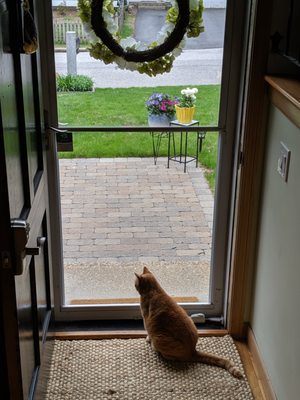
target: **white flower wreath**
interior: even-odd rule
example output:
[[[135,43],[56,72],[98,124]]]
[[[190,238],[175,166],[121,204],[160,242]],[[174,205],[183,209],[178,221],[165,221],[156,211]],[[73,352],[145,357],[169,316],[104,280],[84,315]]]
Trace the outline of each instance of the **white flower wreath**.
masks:
[[[197,37],[204,30],[202,14],[203,10],[203,0],[189,0],[189,21],[184,39],[175,45],[173,50],[167,54],[152,61],[137,62],[127,61],[122,57],[116,55],[99,39],[92,27],[91,18],[92,13],[91,8],[92,0],[78,0],[78,5],[80,12],[80,17],[83,22],[84,28],[88,35],[90,44],[89,49],[90,54],[93,58],[101,60],[106,64],[115,63],[119,68],[144,73],[150,76],[155,76],[170,71],[173,65],[174,59],[181,54],[185,44],[185,37]],[[157,35],[156,41],[147,46],[141,42],[137,42],[134,38],[128,37],[124,39],[120,39],[118,33],[118,28],[114,20],[114,13],[113,0],[103,0],[102,15],[106,28],[123,49],[134,51],[141,51],[151,49],[164,43],[174,29],[179,12],[178,8],[177,1],[171,0],[172,7],[168,10],[165,22],[165,24]]]

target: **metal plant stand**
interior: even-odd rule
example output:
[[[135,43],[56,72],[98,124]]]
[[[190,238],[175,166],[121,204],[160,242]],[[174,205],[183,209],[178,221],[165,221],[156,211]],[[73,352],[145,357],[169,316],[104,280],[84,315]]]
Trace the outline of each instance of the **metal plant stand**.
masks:
[[[170,122],[170,126],[174,126],[178,127],[179,126],[183,128],[180,132],[180,138],[179,153],[176,152],[175,138],[174,136],[175,132],[172,131],[168,133],[169,137],[168,144],[168,162],[167,167],[169,168],[170,161],[180,162],[184,164],[184,172],[186,172],[186,167],[189,162],[196,161],[196,169],[198,166],[198,160],[199,154],[202,150],[203,140],[205,139],[206,133],[205,131],[201,131],[197,132],[196,154],[191,156],[188,155],[187,146],[188,148],[188,136],[189,132],[187,128],[194,126],[199,126],[199,120],[192,120],[192,122],[188,124],[184,124],[179,122],[176,120]],[[173,155],[171,155],[171,140],[173,147]]]
[[[154,164],[156,165],[158,156],[159,156],[159,152],[161,143],[161,140],[164,138],[169,139],[169,132],[150,132],[152,137],[153,153],[154,160]]]
[[[206,136],[206,131],[200,130],[196,132],[197,136],[196,153],[192,156],[188,156],[187,152],[188,140],[188,134],[191,133],[187,128],[194,126],[199,126],[199,120],[194,120],[188,124],[183,124],[175,120],[170,122],[170,127],[182,127],[183,129],[177,133],[180,133],[180,140],[179,153],[176,152],[175,133],[174,131],[164,132],[154,131],[150,132],[152,139],[153,151],[154,163],[156,166],[159,153],[162,139],[168,139],[168,160],[167,167],[169,168],[170,161],[180,162],[184,164],[184,172],[186,172],[186,165],[192,161],[196,161],[196,167],[198,167],[198,160],[199,154],[202,150],[203,142]]]

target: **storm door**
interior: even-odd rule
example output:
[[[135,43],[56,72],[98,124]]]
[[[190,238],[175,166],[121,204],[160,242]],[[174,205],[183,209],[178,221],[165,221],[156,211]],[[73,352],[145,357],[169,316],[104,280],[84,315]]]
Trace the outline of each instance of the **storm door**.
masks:
[[[49,67],[48,81],[52,89],[61,87],[65,73],[94,76],[95,90],[90,93],[71,93],[63,90],[49,99],[50,145],[52,161],[50,174],[51,186],[55,192],[51,205],[52,218],[56,231],[52,240],[55,245],[54,259],[55,271],[55,313],[59,320],[140,318],[138,299],[134,286],[134,272],[139,272],[144,264],[154,271],[162,284],[190,314],[203,313],[207,319],[212,317],[222,323],[226,306],[227,279],[231,254],[232,223],[234,208],[235,178],[239,160],[238,118],[243,91],[244,74],[243,59],[247,37],[246,5],[234,0],[229,0],[223,10],[225,25],[221,47],[212,40],[208,33],[201,45],[207,48],[195,49],[195,42],[190,43],[181,65],[183,69],[176,79],[166,73],[161,80],[145,80],[147,88],[142,95],[138,88],[120,87],[121,78],[132,79],[132,86],[137,86],[141,75],[118,75],[116,68],[102,63],[95,64],[85,51],[86,37],[77,42],[76,70],[69,62],[67,70],[67,59],[74,56],[66,54],[64,39],[58,37],[60,19],[73,18],[77,10],[59,7],[53,0],[53,25],[49,26],[49,37],[53,38],[46,62]],[[199,83],[200,115],[193,126],[149,127],[142,107],[134,126],[128,122],[128,106],[135,108],[134,97],[146,99],[157,89],[169,90],[176,96],[174,85],[195,86],[185,79],[192,77],[199,79],[204,76],[203,68],[194,63],[193,54],[206,59],[205,74],[208,80],[215,70],[215,58],[222,57],[217,84],[213,88]],[[151,141],[157,133],[166,146],[171,135],[179,146],[181,132],[190,135],[197,153],[194,164],[175,163],[169,152],[173,150],[172,138],[164,159],[156,156],[156,142]],[[139,144],[135,146],[134,156],[124,152],[123,146],[141,142],[144,136],[149,146],[139,154]],[[205,164],[214,150],[216,165],[211,171]],[[123,98],[120,108],[111,105],[104,109],[110,102]],[[217,104],[208,106],[212,93],[217,93]],[[201,113],[206,106],[208,116],[211,109],[214,117],[205,119]],[[207,26],[210,18],[217,18],[217,14],[206,10]],[[111,154],[110,147],[113,141],[121,143]],[[72,132],[74,144],[68,143]],[[70,27],[78,36],[80,30]],[[68,150],[72,151],[58,154],[58,150]]]

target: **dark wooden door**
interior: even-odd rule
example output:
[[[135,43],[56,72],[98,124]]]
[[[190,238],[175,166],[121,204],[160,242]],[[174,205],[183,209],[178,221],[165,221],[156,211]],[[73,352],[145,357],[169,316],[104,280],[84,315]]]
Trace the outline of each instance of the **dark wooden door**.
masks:
[[[41,94],[39,58],[38,52],[30,55],[23,53],[23,34],[24,12],[21,1],[8,1],[0,0],[0,208],[1,212],[0,233],[1,278],[0,291],[1,298],[0,317],[0,344],[3,356],[1,358],[1,382],[6,398],[14,400],[32,398],[43,353],[43,348],[51,314],[50,268],[49,257],[50,251],[48,221],[48,196],[45,154],[45,135]],[[34,16],[34,6],[31,1],[31,11]]]

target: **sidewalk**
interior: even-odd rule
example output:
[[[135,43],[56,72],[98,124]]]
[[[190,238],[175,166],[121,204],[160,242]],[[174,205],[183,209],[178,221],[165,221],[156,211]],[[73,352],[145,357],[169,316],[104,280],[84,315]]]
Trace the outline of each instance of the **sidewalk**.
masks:
[[[93,79],[95,88],[115,88],[138,87],[172,86],[183,85],[189,85],[220,84],[221,79],[223,48],[217,49],[191,50],[185,50],[175,61],[171,72],[152,77],[133,71],[122,70],[111,64],[106,65],[101,61],[91,58],[87,52],[80,52],[77,56],[77,73],[89,76]],[[56,51],[55,56],[56,72],[60,74],[67,74],[67,64],[66,53]]]
[[[171,72],[154,77],[150,77],[144,74],[120,69],[113,64],[105,65],[102,61],[91,58],[88,52],[80,52],[77,56],[77,73],[91,77],[93,79],[95,88],[115,88],[138,87],[147,87],[187,85],[200,85],[221,84],[221,79],[224,35],[225,17],[226,12],[225,8],[209,8],[204,10],[203,14],[205,30],[201,33],[199,37],[187,39],[185,49],[181,55],[176,58]],[[154,9],[139,9],[136,20],[135,27],[135,35],[136,39],[145,43],[155,41],[158,33],[164,23],[166,11]],[[67,74],[67,62],[66,53],[60,52],[55,53],[56,72],[60,74]],[[218,7],[225,5],[223,0],[207,0],[209,7],[213,6]]]

